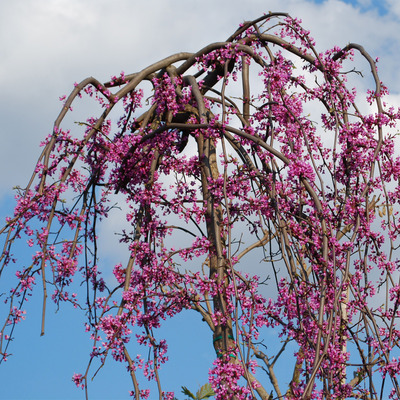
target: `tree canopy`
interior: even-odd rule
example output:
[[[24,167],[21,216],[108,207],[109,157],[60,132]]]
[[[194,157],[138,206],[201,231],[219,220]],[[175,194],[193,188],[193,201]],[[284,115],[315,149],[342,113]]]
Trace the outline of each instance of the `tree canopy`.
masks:
[[[173,399],[174,394],[161,384],[160,375],[168,359],[168,344],[157,332],[163,322],[184,311],[196,312],[210,330],[210,343],[217,354],[208,378],[217,399],[365,399],[400,398],[397,376],[400,372],[399,335],[399,247],[400,158],[395,153],[396,125],[400,112],[383,101],[388,91],[379,78],[375,61],[361,45],[354,43],[320,52],[300,21],[283,13],[271,13],[242,24],[226,41],[213,43],[194,53],[176,53],[135,73],[115,75],[106,84],[90,77],[75,85],[55,122],[52,134],[42,143],[43,150],[27,187],[18,189],[14,215],[7,218],[2,233],[1,278],[15,275],[15,284],[5,296],[6,318],[0,332],[0,361],[6,360],[15,325],[23,319],[25,302],[35,289],[43,293],[42,331],[44,335],[47,297],[59,305],[68,301],[87,315],[86,330],[93,340],[87,370],[72,377],[76,385],[86,389],[96,360],[102,365],[109,357],[126,364],[132,381],[131,394],[135,399]],[[112,266],[102,263],[98,235],[102,221],[111,218],[121,222],[120,242],[128,249],[128,260]],[[72,108],[81,108],[80,97],[96,104],[98,112],[76,122]],[[33,251],[30,263],[21,263],[15,250],[17,241],[26,241]],[[353,85],[363,78],[360,65],[370,70],[371,89],[358,95]],[[150,394],[145,380],[156,380],[159,394]],[[287,374],[284,378],[274,372],[278,363],[284,363]],[[272,331],[279,335],[279,346],[267,344]],[[143,355],[131,356],[139,344]],[[113,279],[105,276],[112,269]]]

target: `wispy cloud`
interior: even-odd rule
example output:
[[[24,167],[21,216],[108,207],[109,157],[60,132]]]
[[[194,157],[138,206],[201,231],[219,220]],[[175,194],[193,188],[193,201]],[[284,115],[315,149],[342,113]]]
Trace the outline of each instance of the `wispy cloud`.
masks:
[[[187,1],[177,7],[176,1],[171,0],[140,2],[121,0],[113,3],[103,0],[81,2],[77,0],[27,0],[23,1],[3,2],[0,6],[0,34],[1,52],[0,75],[0,108],[2,145],[0,151],[0,169],[8,172],[0,176],[0,196],[8,192],[12,186],[18,184],[23,186],[39,152],[37,145],[42,138],[51,131],[52,124],[60,108],[59,96],[70,91],[74,82],[91,75],[103,80],[121,71],[134,72],[160,58],[179,51],[195,51],[210,42],[224,40],[242,21],[256,17],[264,12],[276,11],[276,0],[250,1],[244,6],[242,1]],[[399,26],[400,4],[395,0],[385,0],[389,13],[380,16],[374,8],[366,12],[338,0],[328,0],[318,4],[311,1],[288,0],[280,11],[286,11],[303,19],[304,24],[313,34],[321,51],[336,44],[342,46],[350,41],[362,43],[370,53],[381,58],[380,64],[382,77],[396,93],[400,92],[399,60]],[[369,5],[370,1],[358,1],[363,6]]]

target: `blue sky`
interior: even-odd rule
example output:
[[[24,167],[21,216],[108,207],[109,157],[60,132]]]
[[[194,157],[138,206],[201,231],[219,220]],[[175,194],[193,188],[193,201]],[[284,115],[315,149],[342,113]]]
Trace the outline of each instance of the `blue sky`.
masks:
[[[391,8],[394,3],[393,1],[379,0],[341,0],[346,4],[350,5],[355,8],[359,9],[360,11],[364,13],[369,11],[376,12],[381,16],[385,15],[391,12]],[[315,0],[314,3],[319,4],[326,3],[326,0]]]
[[[0,3],[0,132],[2,143],[0,150],[0,215],[2,219],[13,210],[12,186],[26,184],[40,150],[38,144],[51,131],[53,122],[60,109],[59,96],[69,93],[74,82],[91,75],[103,81],[123,70],[127,73],[134,72],[163,57],[178,51],[195,51],[210,42],[222,40],[231,34],[242,20],[252,19],[267,11],[284,11],[302,19],[305,27],[310,30],[321,51],[334,45],[343,46],[349,42],[361,42],[373,56],[380,56],[380,75],[392,90],[391,101],[400,106],[400,40],[400,3],[396,0],[334,0],[316,1],[294,0],[252,0],[244,2],[239,0],[203,1],[153,0],[137,2],[130,0],[14,0]],[[36,295],[27,305],[27,320],[17,327],[9,361],[0,366],[1,398],[10,400],[57,399],[83,399],[85,395],[72,384],[71,377],[74,372],[83,372],[86,366],[91,343],[84,332],[82,316],[66,305],[57,314],[49,301],[46,334],[40,338],[40,319],[41,293],[38,287]],[[214,357],[210,335],[197,316],[189,316],[190,323],[184,332],[182,316],[174,322],[167,322],[161,333],[169,339],[171,361],[162,372],[162,380],[169,383],[168,389],[177,391],[177,398],[184,399],[179,393],[180,386],[184,385],[196,391],[198,386],[206,382],[208,370]],[[91,399],[128,399],[129,379],[123,367],[110,360],[90,386]],[[117,257],[111,240],[109,245],[104,241],[104,255],[111,265]],[[4,282],[0,281],[0,293],[8,290]],[[26,249],[21,247],[21,256],[27,256]]]

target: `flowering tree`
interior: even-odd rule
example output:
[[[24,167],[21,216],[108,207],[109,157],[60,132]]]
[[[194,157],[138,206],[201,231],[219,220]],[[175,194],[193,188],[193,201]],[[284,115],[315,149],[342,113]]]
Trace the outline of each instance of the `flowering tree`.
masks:
[[[16,274],[16,283],[6,298],[7,316],[0,335],[0,355],[5,361],[15,325],[23,318],[24,302],[36,284],[43,290],[43,334],[48,291],[55,303],[70,302],[87,313],[86,329],[94,340],[87,371],[72,378],[78,386],[86,387],[93,359],[104,363],[109,356],[127,365],[132,382],[131,395],[136,399],[150,398],[144,377],[157,382],[159,399],[172,399],[174,395],[160,386],[159,371],[167,359],[167,344],[156,332],[163,322],[186,310],[197,313],[208,326],[216,357],[208,378],[217,399],[365,399],[400,398],[398,378],[400,371],[398,319],[400,315],[399,258],[395,255],[399,245],[400,159],[395,157],[395,124],[400,114],[381,99],[388,92],[378,77],[375,62],[361,46],[352,43],[320,53],[300,22],[283,13],[270,13],[243,25],[224,42],[212,43],[196,53],[176,53],[134,74],[116,76],[104,84],[91,77],[75,85],[55,123],[53,133],[43,142],[43,150],[28,186],[18,191],[14,216],[7,219],[1,231],[4,238],[0,272]],[[129,260],[112,267],[102,264],[97,234],[102,218],[126,219],[120,240],[129,250]],[[96,102],[102,111],[67,130],[67,119],[80,96]],[[362,99],[346,80],[361,75],[352,66],[355,57],[370,69],[374,87]],[[25,238],[34,251],[31,263],[22,267],[12,252],[17,240]],[[144,356],[130,356],[136,342],[152,351],[143,350]],[[264,344],[272,331],[280,335],[273,346]],[[274,373],[279,362],[285,363],[286,376]],[[112,268],[115,279],[103,279],[105,270]]]

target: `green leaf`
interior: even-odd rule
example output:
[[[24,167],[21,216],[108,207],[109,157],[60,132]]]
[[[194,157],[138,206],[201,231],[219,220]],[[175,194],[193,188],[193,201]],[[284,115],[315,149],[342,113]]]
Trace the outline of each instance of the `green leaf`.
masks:
[[[192,399],[196,400],[196,397],[184,386],[182,386],[182,393],[188,396]]]
[[[207,399],[215,395],[215,392],[214,392],[210,383],[206,383],[197,391],[196,395],[196,399],[198,400]]]

